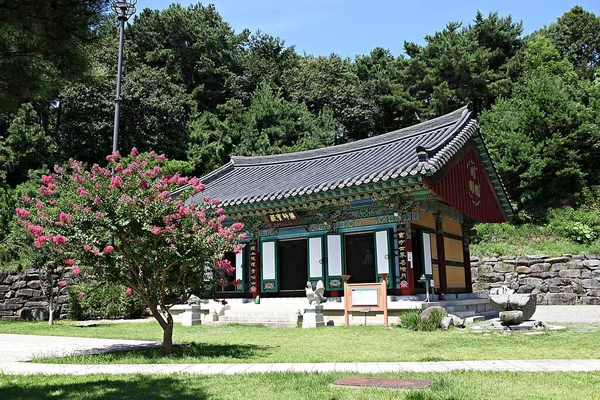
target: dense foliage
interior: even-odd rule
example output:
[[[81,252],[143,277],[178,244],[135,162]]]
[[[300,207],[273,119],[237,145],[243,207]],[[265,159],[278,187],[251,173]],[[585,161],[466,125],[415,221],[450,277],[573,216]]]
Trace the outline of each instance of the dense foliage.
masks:
[[[113,283],[105,282],[103,283],[74,285],[69,288],[68,295],[68,302],[69,318],[73,320],[87,320],[100,319],[123,318],[129,319],[142,317],[144,305],[141,297],[134,293],[130,293],[125,286]]]
[[[142,10],[126,27],[120,147],[163,153],[199,176],[227,162],[230,155],[259,155],[304,150],[374,136],[440,115],[469,103],[476,114],[494,160],[515,207],[519,222],[545,222],[553,208],[572,207],[576,209],[598,202],[600,174],[600,83],[598,76],[600,57],[600,18],[578,6],[529,36],[522,36],[522,24],[509,16],[476,14],[468,26],[453,22],[426,37],[423,45],[405,42],[404,55],[395,55],[382,48],[351,58],[302,54],[266,32],[234,31],[212,6],[198,5],[173,5],[163,10]],[[0,197],[4,198],[0,212],[0,255],[5,261],[21,257],[15,249],[22,242],[14,233],[13,208],[30,179],[52,164],[64,164],[69,158],[105,165],[104,155],[111,146],[118,29],[113,17],[104,14],[106,2],[96,0],[54,1],[39,8],[37,1],[0,3]]]

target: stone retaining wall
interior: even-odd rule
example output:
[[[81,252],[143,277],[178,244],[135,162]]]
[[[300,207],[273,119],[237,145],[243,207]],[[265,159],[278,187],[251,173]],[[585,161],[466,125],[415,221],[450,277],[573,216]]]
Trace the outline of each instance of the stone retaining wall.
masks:
[[[591,305],[600,305],[600,255],[585,255],[565,255],[561,257],[550,257],[543,255],[515,257],[481,258],[472,257],[471,262],[473,285],[473,292],[490,292],[505,285],[519,293],[537,293],[537,303],[544,305],[572,305],[576,304]]]
[[[0,270],[0,318],[3,320],[16,320],[20,319],[29,320],[48,320],[48,303],[46,298],[43,294],[38,272],[32,269],[29,269],[22,272]],[[59,304],[56,316],[62,319],[67,317],[68,309],[68,304],[67,287],[63,287],[59,297]],[[65,279],[70,283],[71,279]]]

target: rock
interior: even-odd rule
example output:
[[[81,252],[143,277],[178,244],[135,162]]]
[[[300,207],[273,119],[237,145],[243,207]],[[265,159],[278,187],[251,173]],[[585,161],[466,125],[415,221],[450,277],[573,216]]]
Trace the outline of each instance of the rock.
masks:
[[[4,293],[10,291],[11,288],[10,285],[0,285],[0,293]]]
[[[41,284],[40,284],[39,280],[33,280],[28,282],[27,283],[27,287],[34,289],[39,289],[41,288]]]
[[[547,304],[546,295],[545,293],[536,294],[537,298],[536,304],[539,305],[543,305]]]
[[[483,276],[488,273],[492,273],[494,268],[493,265],[482,265],[478,267],[478,276]]]
[[[42,321],[48,319],[48,309],[42,309],[38,308],[32,309],[28,308],[24,308],[17,313],[21,319],[28,321]]]
[[[560,286],[569,285],[570,283],[571,282],[567,279],[559,278],[552,278],[544,280],[546,281],[543,282],[550,287],[553,286]]]
[[[593,260],[584,260],[582,263],[582,265],[589,269],[596,269],[600,268],[600,260],[596,259],[591,259]]]
[[[576,304],[577,295],[573,293],[549,293],[545,295],[549,305],[571,305]]]
[[[518,265],[519,265],[529,266],[534,264],[538,261],[530,259],[527,257],[525,257],[521,256],[516,259]]]
[[[484,279],[488,282],[503,282],[504,280],[504,276],[498,273],[488,273],[484,275]]]
[[[522,279],[521,279],[517,282],[521,285],[527,285],[538,286],[545,282],[543,280],[539,278],[524,278]]]
[[[13,297],[13,296],[15,292],[11,290],[9,290],[9,291],[5,293],[4,297],[8,299],[12,297]]]
[[[443,314],[445,318],[448,314],[445,308],[438,306],[431,306],[433,307],[429,307],[424,310],[423,311],[421,315],[421,320],[424,321],[429,321],[433,312],[437,311],[441,311]]]
[[[511,264],[505,262],[501,262],[497,264],[496,264],[494,268],[493,269],[495,272],[502,273],[514,272],[515,268],[515,266]]]
[[[41,292],[42,291],[31,289],[21,289],[16,292],[16,296],[19,297],[27,297],[40,296]]]
[[[20,309],[22,305],[18,304],[0,304],[0,311],[15,310]]]
[[[551,266],[551,264],[547,263],[536,263],[538,264],[533,264],[531,267],[531,272],[534,273],[546,272],[550,270]]]
[[[548,291],[548,286],[544,283],[538,287],[533,289],[532,293],[536,294],[543,293],[549,292]]]
[[[26,287],[26,282],[24,281],[16,281],[11,285],[11,289],[20,289]]]
[[[587,296],[598,297],[600,297],[600,290],[594,289],[590,290],[589,289],[586,293]]]
[[[500,320],[507,325],[515,325],[520,324],[523,320],[523,312],[520,310],[512,310],[508,311],[501,311],[499,314]]]
[[[521,274],[527,274],[531,273],[531,269],[530,267],[521,265],[522,266],[517,266],[516,271],[517,272]]]
[[[481,260],[485,263],[493,262],[494,263],[499,261],[498,258],[492,257],[485,257]]]
[[[472,286],[473,292],[478,292],[485,291],[489,289],[489,284],[486,282],[474,282]]]
[[[4,280],[3,284],[7,284],[9,285],[19,280],[19,278],[17,275],[13,274],[9,274]]]
[[[474,256],[471,256],[470,259],[470,263],[477,263],[479,262],[479,258]]]
[[[36,302],[30,301],[26,303],[25,302],[25,307],[30,308],[44,308],[44,309],[48,307],[48,302],[46,301],[42,301]]]
[[[582,297],[581,300],[581,304],[588,305],[600,305],[600,297]]]
[[[453,321],[451,317],[446,316],[446,317],[443,318],[440,324],[440,328],[443,330],[448,330],[449,326],[453,326]]]
[[[560,270],[559,273],[559,277],[564,278],[579,278],[581,274],[580,271],[581,270],[571,269],[567,269],[563,270]]]
[[[465,321],[465,320],[457,316],[452,314],[448,314],[448,317],[452,319],[452,325],[458,327],[464,327]]]
[[[517,293],[521,294],[526,293],[531,293],[535,288],[535,286],[531,285],[523,285],[518,288]]]
[[[580,277],[584,279],[588,279],[594,277],[592,278],[597,278],[596,273],[592,274],[592,271],[586,269],[581,271],[581,275]],[[594,271],[597,272],[599,271]],[[600,277],[600,274],[598,274],[599,275]]]
[[[529,255],[528,254],[527,259],[534,260],[543,260],[549,258],[549,256],[544,254],[540,254],[538,255]]]
[[[531,276],[535,276],[544,279],[548,279],[553,278],[558,276],[558,273],[554,271],[548,271],[546,272],[532,273]]]
[[[510,272],[505,274],[504,282],[508,283],[512,283],[517,282],[518,276],[519,275],[515,272]]]
[[[559,271],[568,268],[566,263],[555,263],[557,264],[553,264],[551,270],[555,271]]]
[[[600,288],[600,281],[596,279],[582,279],[581,282],[581,286],[582,286],[587,289],[591,289]]]
[[[547,263],[554,264],[561,263],[565,263],[569,261],[570,257],[562,256],[564,257],[555,257],[549,258],[544,261]]]

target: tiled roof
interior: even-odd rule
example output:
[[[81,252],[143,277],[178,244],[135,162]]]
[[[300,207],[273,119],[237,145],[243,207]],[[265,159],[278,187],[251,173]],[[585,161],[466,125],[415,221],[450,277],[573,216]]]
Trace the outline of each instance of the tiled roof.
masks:
[[[419,175],[431,175],[440,169],[477,131],[477,125],[466,106],[446,115],[412,126],[378,136],[344,144],[318,149],[293,153],[253,157],[232,157],[230,162],[201,178],[206,185],[205,193],[197,195],[198,199],[207,196],[220,199],[224,206],[238,205],[277,200],[393,179]]]

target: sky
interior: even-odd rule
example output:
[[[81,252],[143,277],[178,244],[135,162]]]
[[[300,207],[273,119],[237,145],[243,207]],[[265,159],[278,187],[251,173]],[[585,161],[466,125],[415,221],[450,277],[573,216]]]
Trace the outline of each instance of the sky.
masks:
[[[352,57],[361,54],[367,54],[375,47],[387,48],[394,55],[402,55],[404,41],[424,44],[424,36],[442,30],[449,21],[462,22],[464,26],[472,22],[478,9],[485,15],[497,11],[502,16],[511,15],[515,21],[523,21],[524,35],[553,22],[576,4],[600,17],[600,0],[458,0],[451,1],[443,0],[225,0],[213,0],[202,4],[212,3],[223,18],[237,33],[248,27],[253,33],[258,30],[283,39],[288,46],[294,45],[298,52],[319,55],[337,54]],[[138,10],[145,8],[166,9],[173,0],[138,0]],[[180,0],[181,5],[197,3],[197,1]]]

